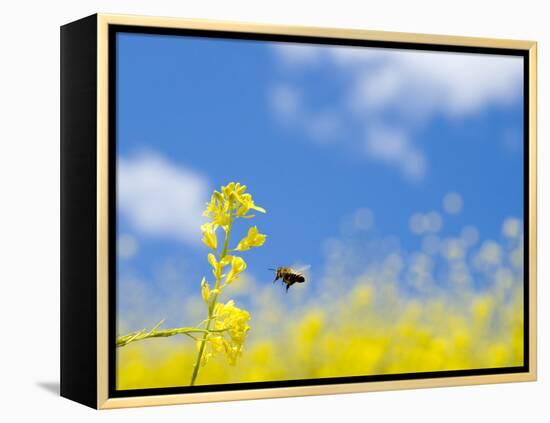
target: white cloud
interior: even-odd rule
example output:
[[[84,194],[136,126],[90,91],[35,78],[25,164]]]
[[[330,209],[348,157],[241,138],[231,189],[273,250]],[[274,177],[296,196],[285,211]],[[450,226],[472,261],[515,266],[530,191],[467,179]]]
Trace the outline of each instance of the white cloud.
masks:
[[[355,83],[357,96],[354,100],[373,112],[391,107],[400,111],[407,117],[414,117],[420,113],[425,117],[432,117],[438,114],[442,114],[452,117],[466,116],[477,112],[483,108],[492,104],[506,104],[515,99],[522,89],[521,81],[523,69],[521,59],[516,57],[472,54],[434,52],[387,51],[384,55],[378,55],[376,66],[366,67]]]
[[[311,113],[305,117],[303,122],[306,130],[309,135],[320,142],[331,142],[337,137],[338,133],[342,127],[341,119],[337,112],[330,110],[323,110],[317,113]]]
[[[299,118],[298,114],[301,113],[301,97],[297,90],[292,86],[288,84],[279,84],[271,88],[269,95],[270,95],[270,103],[276,113],[278,118],[282,119],[285,123],[289,124],[295,121]]]
[[[280,83],[273,86],[269,92],[269,101],[278,119],[284,124],[289,126],[300,127],[310,136],[314,139],[322,143],[332,141],[337,135],[342,126],[341,117],[337,111],[329,109],[325,109],[314,112],[305,108],[302,99],[302,94],[291,84]]]
[[[368,128],[365,146],[367,155],[372,158],[377,159],[395,166],[399,168],[406,177],[412,180],[418,180],[424,177],[426,170],[426,160],[423,153],[411,142],[409,137],[405,131],[379,127]]]
[[[201,214],[208,197],[208,184],[203,177],[188,169],[170,162],[166,158],[154,153],[148,152],[139,154],[129,158],[119,157],[118,162],[118,208],[136,231],[146,235],[171,238],[193,243],[201,241],[199,228],[202,222]]]
[[[277,44],[277,53],[281,58],[283,63],[289,66],[301,66],[311,64],[315,64],[321,56],[323,52],[323,49],[317,46],[308,44],[300,44],[291,43],[287,44]]]
[[[336,66],[341,70],[351,74],[351,83],[348,87],[353,99],[368,108],[378,109],[390,106],[402,107],[404,103],[408,106],[409,113],[414,113],[419,107],[427,113],[445,113],[452,116],[459,116],[473,113],[490,104],[506,104],[516,98],[522,91],[523,66],[521,57],[478,54],[381,49],[371,49],[335,46],[331,47],[322,47],[307,45],[277,44],[276,53],[283,63],[294,65],[323,65]],[[404,96],[408,102],[403,102]]]
[[[339,80],[346,81],[341,96],[330,100],[332,121],[340,123],[335,128],[340,130],[342,121],[349,121],[360,128],[359,133],[367,133],[365,154],[372,159],[377,159],[399,169],[407,179],[416,180],[422,179],[426,173],[428,161],[426,156],[414,142],[416,132],[439,115],[450,119],[465,118],[493,105],[506,105],[515,100],[522,92],[523,67],[521,58],[509,56],[385,49],[332,46],[298,45],[280,43],[275,48],[276,55],[285,68],[305,73],[317,69],[331,70]],[[323,137],[309,130],[310,117],[316,113],[308,109],[308,93],[301,93],[300,102],[295,103],[295,116],[302,116],[298,123],[306,133],[316,141],[326,141],[327,131],[319,131]],[[291,82],[290,73],[282,72],[287,92],[296,91]],[[394,134],[390,136],[387,130],[381,132],[379,128],[390,128]],[[359,145],[366,142],[357,136]],[[334,131],[329,136],[335,138]]]

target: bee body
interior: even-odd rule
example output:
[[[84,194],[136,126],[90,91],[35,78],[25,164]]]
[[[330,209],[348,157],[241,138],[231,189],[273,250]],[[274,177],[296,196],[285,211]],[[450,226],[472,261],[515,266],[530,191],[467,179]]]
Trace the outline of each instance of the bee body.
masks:
[[[276,276],[273,282],[274,284],[277,280],[281,279],[284,284],[286,284],[286,292],[294,283],[304,283],[306,279],[302,272],[303,271],[297,271],[289,267],[285,267],[282,266],[271,270],[276,270]]]

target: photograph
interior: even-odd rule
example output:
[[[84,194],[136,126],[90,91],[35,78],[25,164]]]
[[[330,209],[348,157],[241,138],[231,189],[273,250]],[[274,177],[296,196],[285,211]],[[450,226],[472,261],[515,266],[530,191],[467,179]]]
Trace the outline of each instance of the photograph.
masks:
[[[528,231],[528,162],[526,55],[518,50],[376,42],[205,31],[178,31],[117,27],[110,37],[110,112],[112,186],[110,308],[114,332],[109,338],[114,392],[124,395],[155,393],[157,388],[187,389],[187,393],[253,387],[294,386],[527,372],[528,368],[528,281],[525,262]]]
[[[369,3],[353,0],[314,3],[288,0],[125,1],[94,0],[46,2],[24,0],[5,4],[4,35],[1,137],[4,212],[3,302],[0,308],[7,332],[1,349],[6,403],[0,412],[0,422],[41,422],[45,415],[76,423],[188,423],[338,423],[349,416],[368,423],[548,423],[550,331],[550,290],[544,287],[550,273],[550,225],[543,220],[549,215],[549,133],[550,75],[550,26],[542,2],[463,1],[455,4],[426,0]]]

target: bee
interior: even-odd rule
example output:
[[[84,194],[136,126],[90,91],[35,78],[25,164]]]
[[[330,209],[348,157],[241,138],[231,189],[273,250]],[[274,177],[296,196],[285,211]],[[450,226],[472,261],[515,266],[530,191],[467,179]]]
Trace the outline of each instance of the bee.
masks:
[[[310,266],[306,266],[298,270],[288,267],[281,266],[276,269],[272,268],[268,269],[276,272],[275,278],[273,282],[274,284],[277,280],[281,279],[284,284],[286,284],[286,293],[288,290],[293,284],[298,283],[304,283],[306,280],[304,273]]]

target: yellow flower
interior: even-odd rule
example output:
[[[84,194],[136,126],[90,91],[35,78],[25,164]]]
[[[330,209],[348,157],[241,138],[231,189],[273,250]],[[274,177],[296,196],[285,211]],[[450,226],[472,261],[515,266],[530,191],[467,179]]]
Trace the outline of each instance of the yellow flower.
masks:
[[[236,307],[232,299],[225,304],[220,303],[216,304],[213,315],[214,319],[214,330],[219,331],[210,333],[206,340],[205,350],[200,365],[203,366],[217,353],[224,353],[230,364],[234,365],[237,359],[242,353],[244,345],[249,329],[248,321],[250,320],[250,314],[245,310],[240,309]],[[197,341],[197,349],[200,349],[203,340]]]
[[[212,223],[206,223],[201,226],[201,230],[203,234],[202,242],[208,247],[214,250],[217,248],[217,239],[215,231],[217,226]]]
[[[220,211],[220,205],[224,203],[223,202],[218,200],[215,195],[212,195],[210,201],[207,205],[205,211],[203,212],[203,216],[208,217],[212,217]]]
[[[224,202],[224,198],[222,194],[219,192],[215,190],[213,194],[213,195],[215,198],[219,203],[223,203]]]
[[[209,264],[213,267],[213,273],[216,278],[221,275],[221,271],[222,272],[224,267],[231,263],[234,257],[230,255],[226,255],[220,262],[218,262],[214,254],[210,253],[208,255],[208,260]]]
[[[233,300],[229,300],[226,304],[220,303],[217,304],[214,311],[215,321],[215,330],[221,330],[228,329],[230,335],[233,340],[237,342],[242,343],[249,329],[248,322],[250,318],[250,315],[248,311],[241,309],[235,306],[235,302]]]
[[[203,215],[212,219],[212,224],[222,226],[226,233],[230,224],[235,217],[251,218],[255,215],[247,215],[249,210],[256,210],[265,213],[265,209],[254,204],[252,197],[249,193],[245,193],[247,186],[232,182],[225,186],[222,186],[220,192],[214,191],[210,201],[207,205]]]
[[[246,237],[241,240],[235,250],[240,251],[244,251],[248,250],[253,247],[258,247],[264,244],[266,237],[266,235],[259,233],[257,227],[255,226],[250,228]]]
[[[205,278],[203,276],[201,284],[201,292],[203,300],[207,303],[208,303],[211,293],[209,285]]]
[[[255,205],[251,195],[246,193],[239,196],[238,199],[240,205],[237,210],[237,217],[250,218],[255,216],[253,215],[246,215],[250,209],[256,210],[265,214],[266,210],[259,206]]]
[[[222,186],[221,191],[225,199],[228,200],[233,192],[235,191],[236,184],[234,182],[230,182],[228,185],[224,186]]]
[[[214,326],[216,330],[228,330],[225,332],[221,332],[221,336],[216,336],[211,339],[214,343],[213,347],[217,352],[223,349],[231,365],[235,364],[237,357],[241,355],[246,337],[248,333],[249,329],[248,321],[250,320],[250,315],[248,311],[237,308],[232,299],[225,304],[217,304],[214,311],[215,321]]]
[[[236,192],[240,195],[241,195],[245,192],[247,188],[246,185],[242,185],[239,183],[237,183],[235,189]]]
[[[207,339],[205,349],[200,365],[204,367],[213,356],[217,353],[224,353],[231,350],[229,343],[229,341],[222,336],[217,334],[210,334]],[[201,349],[200,348],[202,341],[197,341],[197,349]],[[233,357],[229,358],[231,365],[235,364]]]
[[[208,255],[208,261],[214,269],[215,270],[219,269],[218,268],[218,264],[219,264],[214,254],[210,253]]]
[[[235,256],[233,256],[231,262],[231,269],[228,275],[227,274],[226,284],[229,284],[238,278],[239,274],[243,272],[246,268],[247,267],[246,263],[241,257]]]
[[[205,211],[203,212],[203,216],[208,217],[212,219],[212,224],[222,226],[226,231],[231,219],[231,210],[229,206],[229,203],[225,201],[221,194],[215,191],[206,207]]]

